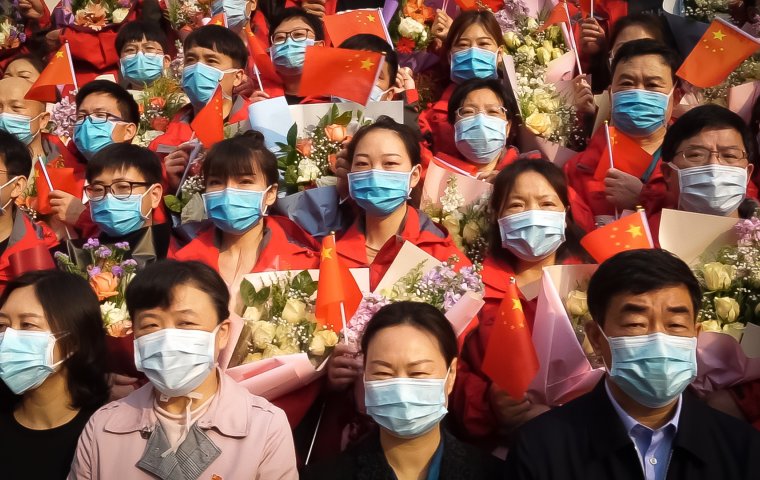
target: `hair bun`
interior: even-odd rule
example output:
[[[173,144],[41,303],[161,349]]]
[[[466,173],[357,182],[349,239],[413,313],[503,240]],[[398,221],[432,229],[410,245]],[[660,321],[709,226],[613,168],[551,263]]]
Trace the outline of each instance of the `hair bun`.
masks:
[[[244,138],[249,141],[257,148],[262,147],[265,143],[265,138],[262,132],[253,129],[244,132],[240,135]]]

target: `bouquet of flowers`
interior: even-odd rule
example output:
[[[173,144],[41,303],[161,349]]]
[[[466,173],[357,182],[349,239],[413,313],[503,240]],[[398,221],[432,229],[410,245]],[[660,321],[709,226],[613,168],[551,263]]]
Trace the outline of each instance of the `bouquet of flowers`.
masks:
[[[79,275],[88,280],[101,303],[101,313],[106,331],[110,337],[124,337],[132,333],[132,325],[126,308],[125,297],[126,287],[134,276],[137,266],[137,261],[130,259],[125,259],[125,254],[131,250],[128,242],[121,242],[111,246],[101,245],[97,238],[91,238],[84,243],[82,249],[89,254],[86,267],[82,267],[67,255],[61,252],[56,252],[55,257],[60,269],[72,273]]]
[[[147,147],[152,140],[164,133],[171,119],[186,103],[186,99],[178,81],[174,78],[162,76],[144,90],[143,90],[138,105],[140,113],[139,131],[132,143]]]
[[[278,167],[282,171],[288,193],[293,193],[315,186],[322,186],[331,184],[330,179],[333,175],[336,156],[343,142],[350,139],[348,131],[354,115],[351,110],[339,114],[338,106],[334,105],[325,116],[321,117],[315,126],[307,129],[307,136],[298,138],[298,124],[293,124],[287,135],[287,143],[276,143],[280,150],[280,155],[278,159]],[[357,111],[357,120],[360,125],[366,123],[361,113]]]
[[[24,30],[24,26],[11,17],[3,15],[0,15],[0,51],[17,48],[19,46],[26,40],[26,35]]]
[[[364,297],[357,310],[344,331],[344,335],[349,343],[358,344],[369,321],[376,312],[389,303],[401,301],[412,301],[428,303],[439,309],[444,313],[451,311],[467,294],[472,293],[482,295],[484,288],[480,274],[482,267],[478,264],[463,268],[458,272],[453,268],[458,259],[452,257],[449,261],[441,263],[423,274],[424,261],[418,264],[393,284],[390,288],[378,293],[371,294]]]
[[[426,5],[424,0],[403,0],[397,14],[389,24],[389,32],[399,56],[399,65],[411,68],[416,72],[420,72],[435,64],[438,60],[438,56],[427,51],[429,45],[433,39],[431,32],[431,28],[435,18],[435,9]]]
[[[133,0],[63,0],[62,5],[64,20],[66,24],[85,28],[97,32],[110,25],[122,23],[129,13],[134,2]]]
[[[76,112],[76,103],[68,96],[63,96],[61,100],[53,105],[50,124],[47,126],[47,130],[61,138],[65,142],[74,137],[73,136],[74,123],[72,120]]]
[[[695,20],[710,23],[715,17],[719,17],[734,23],[730,10],[731,1],[727,0],[684,0],[684,16]]]
[[[211,9],[213,0],[166,0],[167,8],[166,15],[173,29],[177,31],[190,31],[203,25],[202,20],[211,16]]]

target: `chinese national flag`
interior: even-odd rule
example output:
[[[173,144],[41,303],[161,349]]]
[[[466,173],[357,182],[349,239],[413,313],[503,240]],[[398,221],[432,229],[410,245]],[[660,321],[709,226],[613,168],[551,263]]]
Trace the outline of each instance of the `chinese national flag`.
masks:
[[[75,86],[74,70],[69,49],[68,43],[65,43],[53,56],[48,64],[26,94],[24,99],[53,103],[58,101],[58,87],[70,85]]]
[[[224,139],[224,129],[223,102],[221,86],[218,86],[212,97],[209,101],[197,114],[191,123],[191,127],[200,141],[207,150],[214,144]]]
[[[365,105],[368,101],[370,93],[377,80],[385,57],[378,52],[363,51],[317,46],[307,47],[298,96],[336,96]]]
[[[473,10],[482,10],[489,9],[493,12],[496,12],[503,8],[504,4],[502,0],[456,0],[456,4],[459,6],[462,11]]]
[[[760,41],[720,18],[716,17],[679,69],[677,73],[679,77],[700,88],[707,88],[715,86],[724,81],[731,72],[760,47]]]
[[[654,246],[646,217],[643,211],[638,211],[605,226],[592,231],[583,237],[580,243],[595,260],[600,263],[620,252],[637,249],[650,249]]]
[[[266,84],[271,84],[280,85],[282,82],[272,63],[271,58],[266,49],[261,43],[259,39],[255,36],[247,24],[243,28],[246,36],[249,52],[254,68],[258,70],[262,82]]]
[[[221,26],[226,28],[228,27],[226,14],[223,12],[221,12],[217,14],[212,16],[207,24],[208,25],[216,25]]]
[[[362,299],[362,294],[348,268],[343,265],[338,257],[334,234],[324,236],[322,248],[319,279],[317,291],[315,314],[317,323],[337,332],[341,331],[343,325],[341,309],[342,303],[346,321],[350,319],[356,311]]]
[[[353,10],[332,15],[327,15],[323,17],[324,25],[329,35],[333,45],[337,47],[345,40],[352,36],[359,34],[371,34],[386,40],[390,44],[392,44],[385,27],[381,9],[363,9]]]
[[[54,190],[59,190],[70,194],[77,198],[82,198],[82,189],[78,187],[73,168],[56,167],[51,164],[44,166]],[[50,189],[44,173],[42,170],[41,159],[35,163],[34,169],[35,171],[35,184],[37,204],[36,209],[41,215],[46,215],[51,213],[51,208],[49,200]]]
[[[612,150],[612,162],[610,162],[610,151],[609,147],[605,148],[594,175],[594,179],[598,181],[603,181],[606,176],[608,170],[613,166],[617,169],[641,179],[647,171],[652,163],[653,157],[639,146],[639,144],[613,127],[609,127],[610,143]]]
[[[540,32],[552,25],[557,24],[566,23],[569,31],[571,31],[571,27],[572,23],[568,13],[575,9],[575,5],[568,5],[566,10],[564,1],[559,1],[552,9],[544,22],[538,30]]]
[[[483,372],[490,377],[493,382],[508,393],[510,397],[518,400],[523,398],[528,387],[538,371],[539,364],[532,338],[531,332],[525,317],[519,298],[516,283],[510,282],[505,295],[499,307],[491,335],[487,346],[482,365]]]

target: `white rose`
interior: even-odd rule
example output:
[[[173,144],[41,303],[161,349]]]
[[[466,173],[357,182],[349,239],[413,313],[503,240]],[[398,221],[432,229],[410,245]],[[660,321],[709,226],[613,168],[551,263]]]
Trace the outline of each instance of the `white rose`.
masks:
[[[321,356],[325,354],[326,349],[334,347],[338,341],[338,335],[330,329],[325,329],[316,332],[309,347],[309,353],[315,356]]]
[[[263,312],[261,308],[256,306],[250,306],[252,307],[247,307],[243,315],[244,319],[254,322],[256,322],[260,320]]]
[[[126,8],[118,8],[113,11],[112,15],[113,23],[122,23],[126,17],[129,13],[130,9]]]
[[[304,159],[299,162],[297,169],[298,176],[297,183],[304,183],[313,181],[317,179],[320,175],[320,170],[316,163],[309,159]]]
[[[407,38],[412,39],[416,39],[421,33],[425,31],[424,25],[421,24],[415,20],[410,17],[403,17],[400,22],[398,28],[399,34]]]
[[[476,221],[471,221],[466,223],[464,227],[462,232],[462,236],[463,240],[469,244],[473,243],[481,234],[480,229]]]
[[[544,113],[535,112],[525,119],[525,126],[533,133],[537,135],[549,135],[552,128],[551,119],[549,115]]]
[[[551,51],[542,46],[536,49],[535,51],[537,62],[541,65],[547,65],[551,60]]]
[[[728,297],[716,297],[714,300],[716,314],[720,320],[729,323],[736,321],[740,312],[740,307],[738,303],[734,298]]]
[[[306,318],[306,304],[300,300],[294,299],[289,299],[286,303],[282,313],[282,319],[290,323],[298,323]]]
[[[568,295],[566,302],[566,307],[571,316],[576,317],[581,317],[587,313],[588,313],[587,293],[580,290],[573,290]]]
[[[529,17],[527,21],[526,26],[529,30],[536,30],[538,27],[538,23],[536,19],[532,17]]]
[[[729,288],[736,273],[736,267],[729,265],[725,265],[719,262],[711,262],[704,265],[703,270],[703,275],[707,289],[713,291],[723,290]]]
[[[275,331],[275,325],[269,322],[263,321],[256,321],[251,327],[254,347],[259,350],[263,350],[273,343]]]
[[[509,31],[504,34],[504,39],[505,43],[510,50],[514,50],[521,46],[521,41],[519,35],[515,32]]]
[[[732,336],[738,341],[741,341],[746,326],[738,322],[728,324],[724,325],[722,330],[723,332]]]
[[[720,322],[716,320],[708,320],[700,323],[701,325],[701,331],[706,332],[721,332],[721,327]]]
[[[526,58],[528,63],[532,63],[534,61],[536,54],[535,49],[530,46],[529,47],[527,44],[522,46],[517,49],[517,53],[525,55]]]

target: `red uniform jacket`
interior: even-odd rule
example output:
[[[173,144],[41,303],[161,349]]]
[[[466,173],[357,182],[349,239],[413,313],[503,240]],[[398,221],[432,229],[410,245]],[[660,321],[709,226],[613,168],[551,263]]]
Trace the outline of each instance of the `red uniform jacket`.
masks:
[[[398,234],[387,241],[376,255],[374,261],[370,264],[367,257],[365,247],[366,240],[363,229],[363,216],[347,230],[337,242],[336,247],[340,256],[348,268],[370,267],[370,289],[374,290],[396,257],[404,242],[409,241],[432,256],[441,261],[446,261],[453,255],[458,256],[457,268],[470,265],[469,260],[456,246],[446,230],[436,224],[426,215],[414,207],[408,206],[406,218]]]
[[[58,244],[56,236],[47,226],[41,223],[35,223],[19,210],[16,209],[12,231],[8,239],[8,245],[0,256],[0,294],[4,289],[6,284],[14,278],[14,274],[20,272],[14,272],[14,267],[9,260],[14,254],[41,246],[47,249],[51,249]]]
[[[756,429],[760,430],[760,380],[753,380],[734,387],[729,390],[740,409],[747,419]]]
[[[455,84],[451,84],[444,91],[440,99],[421,112],[418,121],[420,130],[428,148],[437,155],[443,153],[453,156],[460,156],[454,140],[454,128],[448,121],[448,106],[449,100],[456,86]]]
[[[293,222],[284,217],[270,216],[265,218],[265,234],[263,242],[266,242],[251,273],[273,270],[297,270],[317,268],[319,263],[319,245]],[[170,251],[169,258],[186,261],[193,260],[203,262],[218,271],[219,249],[216,242],[217,228],[209,228],[201,233],[187,245],[174,254]],[[315,400],[321,388],[321,382],[316,381],[295,391],[276,399],[272,403],[285,411],[292,429],[298,425]]]

